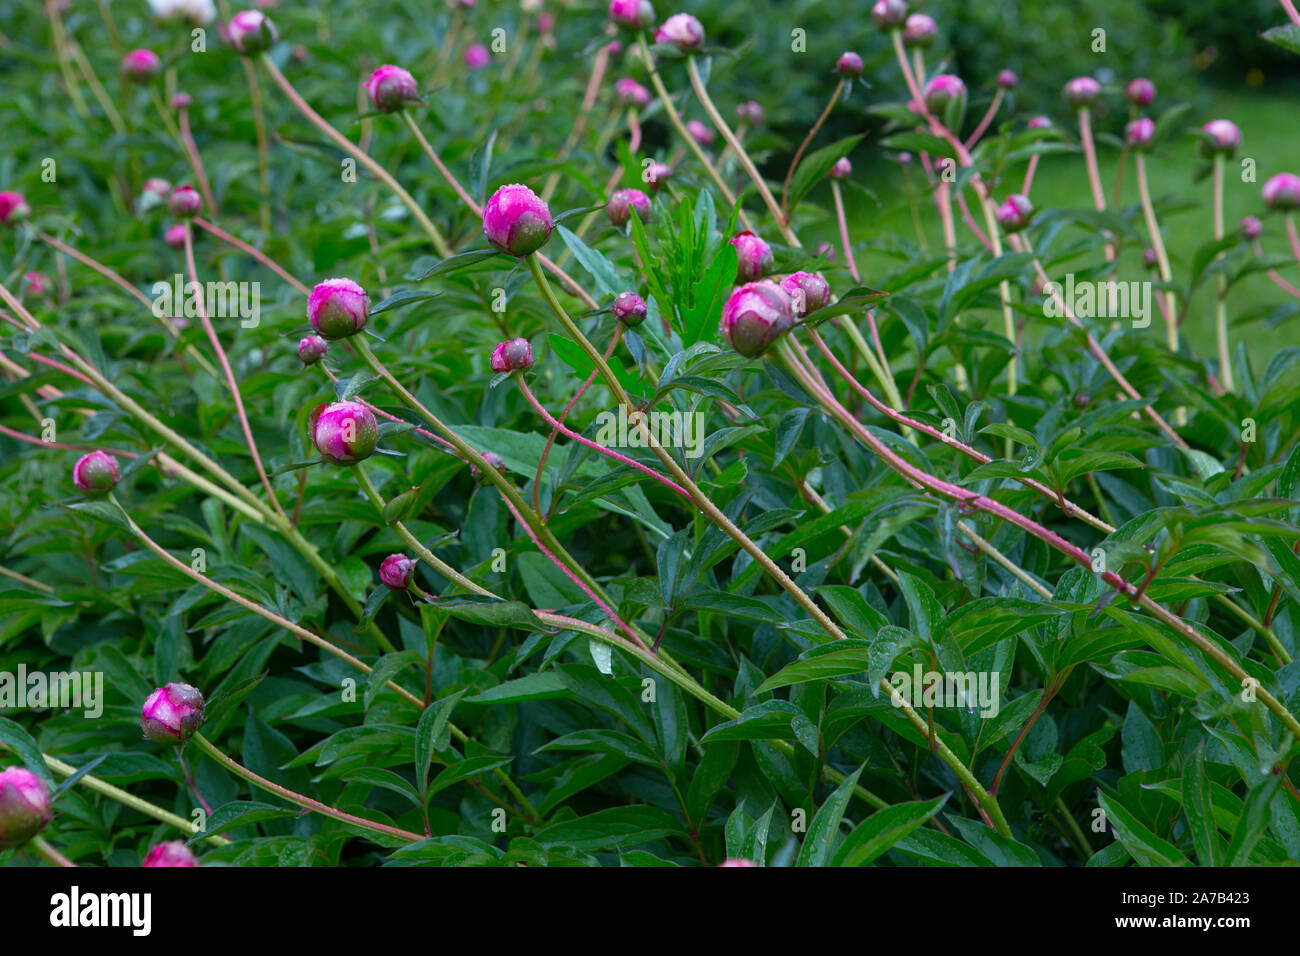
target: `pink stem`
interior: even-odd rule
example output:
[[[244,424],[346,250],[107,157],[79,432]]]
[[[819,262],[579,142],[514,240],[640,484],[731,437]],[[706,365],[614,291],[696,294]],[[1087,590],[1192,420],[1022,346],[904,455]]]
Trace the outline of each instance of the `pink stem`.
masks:
[[[1281,0],[1281,4],[1284,9],[1294,24],[1300,27],[1300,13],[1298,13],[1296,8],[1291,0]]]
[[[41,233],[40,237],[42,241],[90,268],[116,284],[126,292],[148,307],[152,305],[151,301],[142,293],[118,273],[88,256],[45,233]]]
[[[1026,173],[1022,187],[1021,193],[1027,197],[1029,196],[1039,159],[1039,154],[1035,154],[1030,157],[1027,167]]]
[[[992,253],[993,249],[991,242],[987,236],[979,227],[972,217],[964,197],[964,193],[959,190],[956,192],[957,202],[964,220],[967,225],[985,247]]]
[[[520,514],[510,499],[503,495],[502,500],[520,525],[524,528],[535,545],[559,570],[586,594],[602,611],[622,629],[637,646],[648,653],[652,653],[629,626],[618,614],[603,601],[574,573],[547,548]]]
[[[1106,209],[1106,202],[1101,182],[1095,144],[1092,134],[1089,108],[1079,108],[1079,126],[1081,143],[1083,148],[1088,176],[1096,210],[1103,213]],[[1108,261],[1114,261],[1116,254],[1113,244],[1108,242],[1106,246],[1106,256]]]
[[[374,413],[390,421],[406,423],[404,419],[385,411],[359,396],[355,396],[353,400],[368,408]],[[441,437],[421,427],[417,426],[413,429],[420,434],[454,451],[454,446],[449,442]],[[322,369],[331,381],[337,383],[337,376],[321,362],[320,364]]]
[[[272,505],[282,518],[288,519],[279,504],[259,455],[235,376],[224,349],[206,312],[206,305],[203,294],[195,296],[199,319],[216,354],[231,392],[243,432],[257,471]],[[198,280],[193,247],[193,228],[187,221],[185,231],[185,247],[186,263],[190,280],[196,288],[201,288]]]
[[[965,144],[968,149],[973,147],[987,129],[1001,105],[1004,95],[1004,89],[999,87],[988,110]]]
[[[832,180],[831,184],[834,203],[836,211],[841,242],[845,257],[847,267],[855,283],[861,282],[856,265],[849,236],[844,205],[840,188],[837,181]]]
[[[598,443],[590,440],[568,428],[547,412],[537,399],[522,376],[518,376],[517,382],[521,391],[537,413],[554,429],[572,440],[635,469],[662,484],[688,500],[691,500],[689,493],[670,479],[660,474],[636,461]]]
[[[48,442],[4,426],[0,424],[0,433],[20,441],[43,447],[79,451],[103,450],[115,456],[121,456],[133,459],[139,457],[135,452],[113,449],[101,448],[101,446],[80,444],[68,444],[56,442]]]
[[[272,270],[300,293],[304,295],[309,295],[311,290],[291,275],[277,263],[259,250],[213,224],[199,217],[193,219],[194,224],[204,229],[224,241],[234,246]]]
[[[188,153],[207,206],[214,216],[217,215],[217,208],[206,173],[203,166],[197,146],[192,135],[188,118],[188,109],[183,107],[179,111],[179,125],[183,142]]]
[[[1286,217],[1286,227],[1289,240],[1293,254],[1299,263],[1300,261],[1300,235],[1297,234],[1297,229],[1293,217],[1288,213]]]

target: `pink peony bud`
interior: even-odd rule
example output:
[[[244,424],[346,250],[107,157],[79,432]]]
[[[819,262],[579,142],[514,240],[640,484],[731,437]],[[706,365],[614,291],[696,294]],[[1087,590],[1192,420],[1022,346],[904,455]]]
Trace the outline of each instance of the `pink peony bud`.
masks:
[[[315,447],[326,461],[338,465],[352,464],[366,459],[374,452],[379,436],[379,429],[375,417],[367,407],[356,402],[345,401],[326,405],[319,405],[313,411],[310,423],[310,436]]]
[[[519,184],[509,184],[498,189],[489,200],[483,210],[483,228],[488,241],[499,250],[520,258],[528,255],[545,245],[553,230],[554,224],[547,204],[527,187]]]
[[[794,315],[801,318],[823,307],[829,302],[830,292],[828,283],[824,277],[817,273],[798,271],[781,279],[780,286],[792,299]]]
[[[482,456],[488,466],[503,474],[505,470],[504,462],[501,456],[491,451],[482,452]],[[471,477],[477,482],[481,484],[487,483],[487,478],[476,464],[471,463]]]
[[[145,737],[158,743],[182,743],[189,739],[201,726],[204,721],[205,700],[198,689],[188,684],[173,682],[155,690],[144,703],[141,714],[141,728]]]
[[[863,70],[863,62],[859,54],[851,51],[847,51],[841,55],[836,64],[836,71],[843,77],[851,79],[861,77]]]
[[[901,166],[907,166],[911,164],[913,160],[913,156],[910,152],[904,151],[897,153],[894,157],[895,161]]]
[[[239,52],[246,54],[253,54],[265,51],[278,39],[278,34],[271,20],[260,11],[248,10],[235,14],[226,29],[232,43]]]
[[[1025,228],[1034,211],[1032,204],[1028,198],[1021,194],[1011,194],[997,210],[997,218],[1000,225],[1008,232],[1016,232]]]
[[[1254,240],[1259,238],[1263,232],[1262,224],[1258,218],[1251,216],[1246,216],[1240,221],[1239,226],[1242,236],[1247,240]],[[1300,200],[1300,193],[1297,193],[1297,199]]]
[[[544,35],[548,35],[554,30],[555,20],[555,15],[549,12],[544,11],[538,14],[537,23],[538,32]]]
[[[611,309],[612,313],[625,327],[632,328],[638,326],[645,320],[647,313],[647,304],[638,294],[632,291],[624,291],[616,296]]]
[[[52,798],[47,785],[39,776],[23,767],[14,766],[0,770],[0,851],[22,846],[41,831],[53,818]]]
[[[381,564],[379,574],[383,584],[393,590],[406,590],[411,583],[416,565],[415,561],[402,554],[398,553],[387,556]]]
[[[739,233],[729,242],[737,248],[738,264],[736,283],[741,284],[758,280],[772,271],[774,264],[774,257],[770,245],[751,231],[746,230]]]
[[[383,65],[374,71],[364,85],[375,109],[381,112],[387,113],[402,110],[406,103],[418,99],[418,87],[415,79],[409,71],[394,65]]]
[[[487,66],[491,59],[491,54],[488,48],[482,44],[474,44],[467,49],[464,56],[464,61],[467,67],[473,70],[478,70]]]
[[[824,241],[819,244],[817,251],[818,258],[824,257],[828,260],[835,259],[835,247],[829,242]]]
[[[1063,90],[1064,97],[1069,104],[1076,107],[1087,107],[1093,104],[1102,91],[1100,85],[1094,78],[1083,76],[1068,81]]]
[[[1265,205],[1270,209],[1294,209],[1300,207],[1300,177],[1290,173],[1284,172],[1271,177],[1262,188],[1261,193]]]
[[[645,87],[633,79],[624,77],[617,80],[615,84],[615,88],[620,105],[627,106],[635,106],[641,108],[648,106],[651,101],[650,93]]]
[[[692,53],[703,48],[705,35],[702,25],[698,19],[689,14],[679,13],[671,16],[657,29],[654,42],[669,44],[675,47],[682,53]]]
[[[1027,128],[1032,129],[1049,129],[1054,126],[1050,118],[1046,116],[1038,116],[1031,119],[1027,124]]]
[[[168,180],[157,177],[152,177],[145,182],[142,191],[153,195],[160,199],[165,200],[171,192],[172,185]]]
[[[27,217],[31,211],[21,194],[11,191],[2,191],[0,195],[0,224],[11,225],[19,220]]]
[[[100,450],[95,450],[81,457],[74,466],[73,474],[74,484],[85,493],[92,494],[103,494],[112,490],[118,482],[120,475],[118,462],[114,456]]]
[[[998,86],[1003,89],[1009,90],[1017,86],[1019,81],[1016,73],[1009,69],[1004,69],[998,73],[996,81]]]
[[[183,224],[175,224],[167,228],[164,234],[164,240],[167,245],[174,249],[183,249],[185,245],[186,229],[188,228]]]
[[[715,141],[715,132],[699,120],[693,119],[686,123],[687,131],[696,142],[704,146],[709,146]]]
[[[323,338],[317,335],[309,335],[300,339],[297,348],[298,357],[304,366],[310,366],[319,362],[328,352],[328,342]]]
[[[46,274],[35,271],[31,271],[24,274],[23,279],[23,283],[26,291],[35,296],[40,296],[45,294],[50,291],[51,285],[51,280]]]
[[[121,63],[121,73],[128,79],[142,83],[146,82],[156,77],[161,70],[161,62],[159,58],[153,51],[146,49],[135,49],[125,55]]]
[[[673,176],[673,168],[661,162],[650,162],[643,170],[642,179],[651,192],[658,192],[665,182]]]
[[[192,851],[187,847],[183,841],[176,840],[159,844],[150,849],[142,864],[143,867],[199,867],[200,863]]]
[[[902,0],[876,0],[871,9],[871,16],[877,27],[883,30],[897,29],[907,18],[908,4]]]
[[[491,371],[499,373],[507,373],[529,369],[534,363],[529,342],[524,338],[516,338],[499,343],[492,353],[490,361]]]
[[[831,178],[839,180],[844,180],[848,179],[852,172],[852,167],[847,157],[842,157],[834,163],[829,172]]]
[[[756,863],[744,858],[729,858],[720,863],[718,867],[758,867]]]
[[[1217,153],[1232,154],[1241,145],[1242,135],[1240,129],[1233,122],[1223,119],[1217,119],[1206,123],[1202,129],[1206,137],[1202,142],[1203,151],[1210,153]]]
[[[168,199],[168,210],[175,217],[188,219],[198,215],[203,209],[203,200],[199,193],[192,187],[188,185],[181,185],[174,188]]]
[[[324,338],[330,340],[346,338],[363,330],[368,322],[370,300],[364,289],[354,281],[346,278],[335,278],[323,281],[315,286],[309,296],[307,307],[307,317],[313,329]]]
[[[616,57],[623,53],[623,44],[618,40],[612,40],[604,47],[609,57]]]
[[[764,121],[765,117],[765,112],[762,106],[754,100],[739,104],[736,111],[738,119],[755,126],[761,125]]]
[[[931,46],[937,36],[937,25],[933,18],[923,13],[915,13],[907,16],[903,31],[903,40],[906,45],[912,47],[926,48]]]
[[[1144,150],[1150,145],[1155,133],[1155,124],[1150,118],[1140,117],[1127,124],[1125,129],[1126,141],[1129,145]]]
[[[1156,95],[1156,86],[1147,78],[1136,78],[1130,82],[1126,89],[1126,97],[1132,105],[1138,108],[1145,108],[1153,101]]]
[[[652,213],[650,198],[643,191],[628,188],[619,190],[612,194],[606,205],[606,212],[612,224],[619,228],[625,225],[630,220],[631,210],[635,210],[642,223],[650,221]]]
[[[1143,259],[1146,266],[1153,269],[1158,267],[1158,256],[1154,248],[1147,247],[1143,252]]]
[[[794,325],[794,304],[790,297],[777,283],[767,279],[748,283],[734,290],[724,307],[720,327],[721,335],[735,351],[748,358],[758,356],[783,333]]]
[[[647,28],[652,25],[655,19],[655,12],[649,0],[611,0],[609,7],[609,17],[622,28],[633,31]]]
[[[967,91],[964,83],[958,76],[951,74],[938,74],[927,81],[923,90],[924,101],[928,110],[934,114],[941,114],[953,103],[964,103]]]
[[[171,103],[172,107],[178,111],[188,109],[192,104],[192,98],[188,93],[180,92],[173,96]]]

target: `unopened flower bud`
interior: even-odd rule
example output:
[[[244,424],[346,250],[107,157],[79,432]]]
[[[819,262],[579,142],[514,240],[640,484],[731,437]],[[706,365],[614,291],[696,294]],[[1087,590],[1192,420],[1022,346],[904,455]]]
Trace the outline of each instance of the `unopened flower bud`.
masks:
[[[1126,89],[1126,97],[1132,105],[1138,108],[1144,108],[1150,105],[1156,95],[1156,86],[1147,78],[1136,78],[1129,83]]]
[[[1288,210],[1300,208],[1300,177],[1288,172],[1284,172],[1271,177],[1262,188],[1261,193],[1263,201],[1268,208],[1274,210]]]
[[[482,453],[483,458],[489,467],[500,473],[504,473],[505,469],[504,461],[501,456],[491,451],[487,451]],[[486,476],[476,464],[471,463],[471,477],[477,482],[484,485],[488,480]]]
[[[51,281],[47,274],[36,271],[29,271],[23,275],[23,287],[25,291],[35,296],[40,296],[45,294],[50,291],[51,285]]]
[[[1151,143],[1155,133],[1155,123],[1147,117],[1140,117],[1127,124],[1125,134],[1127,144],[1144,151]]]
[[[1158,268],[1158,255],[1154,248],[1149,247],[1144,249],[1143,254],[1144,265],[1150,269]]]
[[[762,106],[753,100],[739,104],[736,111],[738,118],[743,121],[755,126],[761,125],[764,121],[765,117],[765,112]]]
[[[824,257],[828,260],[835,259],[835,248],[830,242],[824,241],[819,244],[817,251],[818,258]]]
[[[846,157],[842,157],[834,163],[829,172],[830,177],[837,180],[847,180],[851,174],[852,170],[851,162]]]
[[[1016,232],[1024,229],[1033,213],[1033,206],[1029,199],[1021,194],[1011,194],[997,210],[997,218],[1000,225],[1008,232]]]
[[[146,49],[135,49],[126,54],[121,63],[121,72],[126,78],[136,82],[144,83],[156,77],[161,70],[161,60],[153,51]]]
[[[115,487],[120,477],[119,465],[115,457],[101,450],[95,450],[81,457],[74,466],[73,477],[75,485],[84,492],[94,495],[107,493]]]
[[[623,44],[618,40],[612,40],[604,47],[609,57],[616,57],[622,54],[623,50]]]
[[[2,191],[0,195],[0,224],[7,225],[12,225],[18,221],[27,217],[30,213],[30,208],[21,194],[11,191]]]
[[[490,62],[491,58],[491,54],[488,48],[482,44],[474,44],[467,49],[464,56],[464,61],[467,67],[472,70],[479,70],[487,66]]]
[[[390,589],[395,590],[406,590],[411,583],[416,565],[415,561],[399,553],[387,556],[381,564],[379,573],[382,583]]]
[[[1039,115],[1033,118],[1027,123],[1027,128],[1032,129],[1049,129],[1053,127],[1053,123],[1049,117]]]
[[[1238,126],[1229,120],[1217,119],[1206,123],[1202,130],[1206,137],[1202,141],[1202,150],[1210,155],[1218,153],[1230,155],[1241,145],[1242,135]]]
[[[376,111],[387,113],[402,110],[405,104],[418,98],[418,85],[412,74],[403,68],[393,65],[383,65],[374,71],[364,85]]]
[[[933,18],[926,14],[920,13],[915,13],[907,16],[903,31],[903,42],[910,47],[926,48],[931,46],[937,36],[937,25]]]
[[[908,6],[904,0],[876,0],[871,9],[871,16],[876,26],[882,30],[896,29],[906,21]]]
[[[651,98],[649,91],[642,85],[633,79],[625,77],[617,80],[615,84],[615,88],[620,105],[644,108],[650,104]]]
[[[836,70],[842,77],[853,79],[860,77],[863,71],[863,62],[860,55],[852,51],[846,51],[837,59]]]
[[[349,278],[332,278],[317,284],[310,293],[307,306],[307,317],[313,329],[324,338],[331,340],[346,338],[362,331],[368,322],[370,300],[364,289]]]
[[[612,313],[625,327],[632,328],[638,326],[645,320],[647,313],[647,305],[643,298],[634,291],[623,291],[616,296],[611,309]]]
[[[1064,97],[1068,103],[1077,108],[1092,106],[1100,94],[1101,90],[1100,84],[1093,77],[1083,76],[1072,79],[1064,86],[1063,93]]]
[[[655,12],[649,0],[611,0],[609,7],[609,17],[622,28],[633,31],[650,27],[655,22]]]
[[[689,134],[699,144],[705,146],[711,145],[715,139],[715,133],[710,128],[697,119],[693,119],[687,122],[686,127]]]
[[[728,858],[718,865],[720,867],[757,867],[758,863],[742,858]]]
[[[159,200],[166,200],[170,193],[173,185],[167,180],[159,177],[150,177],[144,184],[142,191],[157,197]]]
[[[1244,239],[1251,241],[1259,238],[1263,232],[1262,224],[1258,218],[1251,216],[1246,216],[1239,222],[1239,228]]]
[[[164,234],[164,240],[167,245],[174,249],[183,249],[185,245],[186,229],[188,228],[183,224],[177,223],[167,228]]]
[[[770,245],[751,231],[746,230],[739,233],[729,242],[736,247],[738,262],[736,283],[741,284],[759,279],[771,272],[774,265],[774,256]]]
[[[965,84],[958,76],[951,74],[939,74],[928,80],[924,87],[923,94],[926,107],[932,114],[941,115],[946,111],[950,104],[964,104],[967,92]]]
[[[619,190],[612,194],[606,205],[606,213],[612,224],[618,227],[624,226],[629,221],[633,208],[643,223],[650,220],[652,213],[650,198],[643,191],[628,188]]]
[[[998,86],[1005,90],[1010,90],[1017,86],[1019,81],[1016,73],[1009,69],[1003,69],[998,73],[996,81]]]
[[[498,189],[488,201],[483,210],[483,228],[488,241],[499,250],[521,258],[534,252],[547,242],[555,226],[547,204],[528,187],[518,184],[509,184]]]
[[[794,316],[801,318],[824,307],[829,302],[830,292],[827,280],[821,274],[797,271],[781,279],[780,286],[792,300]]]
[[[913,160],[913,157],[911,153],[906,151],[898,152],[894,157],[895,161],[901,166],[907,166],[911,164]]]
[[[328,353],[328,342],[323,338],[317,335],[309,335],[300,339],[297,348],[298,357],[304,366],[310,366],[319,362]]]
[[[175,840],[159,844],[150,849],[142,864],[143,867],[199,867],[200,863],[192,851],[187,847],[183,841]]]
[[[141,714],[141,729],[146,737],[158,743],[184,743],[203,725],[205,703],[203,695],[198,689],[188,684],[173,682],[155,690],[144,703]]]
[[[673,168],[661,162],[651,162],[643,170],[642,178],[647,188],[654,192],[658,192],[665,182],[673,176]]]
[[[776,283],[768,279],[748,283],[734,290],[724,307],[720,327],[721,335],[736,352],[748,358],[758,356],[783,333],[794,325],[794,304],[789,295]]]
[[[343,465],[352,464],[366,459],[374,452],[379,436],[379,428],[373,413],[364,405],[350,400],[326,405],[319,405],[313,412],[310,423],[310,434],[313,444],[324,459],[332,464]]]
[[[702,25],[698,19],[689,14],[679,13],[671,16],[657,29],[654,42],[670,44],[683,53],[692,53],[703,48],[705,35]]]
[[[172,107],[178,111],[189,109],[192,104],[192,98],[189,93],[179,92],[172,97],[171,103]]]
[[[181,185],[174,188],[168,199],[168,210],[174,217],[187,219],[196,216],[203,210],[203,200],[199,193],[192,187],[188,185]]]
[[[37,775],[23,767],[14,766],[0,770],[0,851],[22,846],[39,833],[53,818],[52,798],[46,783]]]
[[[227,30],[231,42],[239,52],[250,55],[265,51],[279,38],[273,23],[262,12],[255,10],[246,10],[235,14],[228,25]]]
[[[516,338],[499,343],[492,353],[490,361],[491,371],[498,373],[507,373],[529,369],[533,364],[533,358],[528,340],[524,338]]]

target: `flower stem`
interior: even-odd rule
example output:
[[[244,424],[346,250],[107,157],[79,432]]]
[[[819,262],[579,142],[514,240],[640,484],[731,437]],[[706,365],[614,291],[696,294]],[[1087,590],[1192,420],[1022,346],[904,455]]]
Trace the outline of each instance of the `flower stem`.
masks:
[[[262,777],[238,763],[215,746],[200,733],[196,733],[192,739],[198,748],[216,762],[260,789],[305,809],[367,831],[414,842],[426,839],[423,835],[372,821],[335,809],[313,799],[297,793]]]
[[[270,269],[302,295],[309,295],[311,290],[263,252],[215,225],[199,217],[195,217],[191,222],[238,249]]]
[[[794,173],[807,148],[829,115],[844,89],[844,81],[841,77],[824,109],[818,117],[797,149],[788,169],[782,185],[781,210],[780,221],[789,222],[788,197],[790,184]]]
[[[1172,283],[1172,273],[1167,252],[1152,202],[1146,170],[1145,157],[1143,151],[1136,151],[1135,163],[1139,193],[1149,237],[1156,254],[1161,280],[1167,284]],[[1168,349],[1176,355],[1179,349],[1179,335],[1176,317],[1177,313],[1175,293],[1171,289],[1165,292],[1166,308],[1165,312]]]
[[[1085,106],[1079,108],[1078,115],[1080,138],[1084,154],[1086,168],[1096,210],[1103,213],[1106,209],[1106,201],[1100,177],[1096,148],[1091,129],[1090,109]],[[1106,246],[1106,256],[1108,261],[1113,261],[1116,255],[1113,243],[1108,242]]]
[[[1219,376],[1225,390],[1231,393],[1234,389],[1234,384],[1228,333],[1226,305],[1227,279],[1220,271],[1216,276],[1215,325],[1219,364]],[[1224,205],[1223,194],[1225,165],[1224,154],[1216,151],[1213,163],[1213,226],[1215,241],[1224,238]],[[1215,258],[1223,258],[1221,251]]]
[[[34,836],[28,845],[39,857],[53,866],[67,868],[77,868],[76,864],[63,855],[41,836]]]

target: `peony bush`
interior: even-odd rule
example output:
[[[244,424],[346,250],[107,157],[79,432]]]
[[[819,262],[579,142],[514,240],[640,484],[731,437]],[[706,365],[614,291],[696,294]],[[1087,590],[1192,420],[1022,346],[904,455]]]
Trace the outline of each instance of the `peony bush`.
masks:
[[[287,1],[241,10],[203,3],[57,5],[1,15],[0,65],[15,81],[0,172],[0,863],[88,866],[1153,866],[1300,862],[1300,663],[1300,349],[1295,332],[1300,177],[1248,152],[1260,130],[1174,102],[1112,55],[1091,76],[1046,75],[1040,58],[972,80],[942,53],[951,21],[896,0],[845,10],[862,42],[810,34],[778,63],[710,34],[735,16],[713,4],[569,3],[302,6]],[[755,75],[796,71],[822,100],[814,111],[754,99]],[[1285,3],[1265,44],[1300,49],[1300,17]],[[1052,116],[1016,108],[1024,87],[1054,91]],[[1047,170],[1068,171],[1069,197],[1043,189]],[[1199,241],[1175,244],[1169,222],[1191,219]]]

